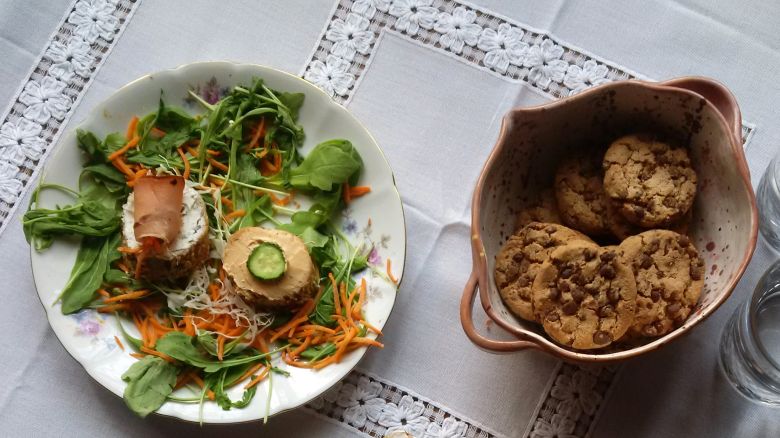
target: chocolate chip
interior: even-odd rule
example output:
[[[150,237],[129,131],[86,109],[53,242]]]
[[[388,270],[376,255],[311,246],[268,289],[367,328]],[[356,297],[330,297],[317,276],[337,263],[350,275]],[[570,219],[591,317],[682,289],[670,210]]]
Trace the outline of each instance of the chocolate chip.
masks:
[[[525,276],[522,276],[517,279],[517,284],[521,287],[525,287],[529,286],[530,282],[529,278]]]
[[[565,281],[559,281],[558,284],[558,288],[559,288],[561,292],[569,292],[571,288],[569,283]]]
[[[514,262],[521,263],[524,259],[524,257],[522,253],[520,252],[513,254],[512,258]]]
[[[605,278],[610,280],[615,278],[616,276],[616,271],[614,267],[610,265],[606,264],[602,264],[599,270],[599,274]]]
[[[683,247],[690,245],[690,240],[687,236],[683,235],[679,235],[677,239],[679,245]]]
[[[613,306],[609,305],[606,305],[599,308],[598,312],[598,316],[604,318],[609,317],[614,315],[614,310]]]
[[[585,278],[581,272],[577,272],[572,275],[571,280],[576,284],[581,286],[585,284],[586,282]]]
[[[552,322],[558,321],[560,317],[559,316],[557,312],[551,311],[553,312],[548,313],[545,318],[547,321]]]
[[[572,276],[573,270],[571,267],[567,266],[563,267],[559,274],[560,277],[563,278],[568,278]]]
[[[610,302],[614,304],[618,302],[620,298],[620,294],[618,290],[616,289],[609,289],[607,293],[607,297]]]
[[[565,315],[573,315],[578,312],[577,311],[579,307],[578,304],[573,301],[568,301],[562,306],[562,310]]]
[[[572,297],[578,304],[582,302],[585,297],[585,293],[582,289],[578,288],[574,288],[571,292]]]
[[[647,254],[643,253],[642,253],[639,259],[638,263],[640,268],[644,269],[648,269],[652,266],[653,262],[652,258]]]
[[[641,219],[642,218],[646,215],[646,211],[643,207],[639,206],[634,206],[633,208],[633,212],[637,217]]]
[[[590,294],[592,295],[596,295],[598,293],[598,289],[597,286],[590,284],[585,284],[587,285],[583,286],[584,290]]]
[[[660,241],[658,238],[654,238],[648,243],[646,252],[649,253],[654,253],[659,250],[660,245]]]
[[[560,292],[558,288],[554,287],[550,287],[552,288],[549,288],[548,295],[549,299],[554,300],[555,300],[560,296]]]
[[[654,288],[654,289],[651,290],[650,297],[653,302],[658,302],[661,296],[661,294],[659,290]]]
[[[602,345],[610,343],[613,339],[611,334],[605,331],[596,331],[593,336],[593,340],[595,344]]]
[[[703,276],[704,272],[703,266],[698,264],[696,265],[691,265],[690,270],[690,276],[692,280],[696,281],[700,280]]]
[[[680,311],[681,307],[680,303],[675,302],[666,306],[666,313],[671,316],[675,315],[676,314]]]
[[[600,259],[605,262],[609,262],[613,260],[617,255],[614,251],[608,251],[601,254]]]
[[[589,261],[596,257],[597,253],[596,249],[590,248],[586,248],[583,253],[584,257],[586,261]]]

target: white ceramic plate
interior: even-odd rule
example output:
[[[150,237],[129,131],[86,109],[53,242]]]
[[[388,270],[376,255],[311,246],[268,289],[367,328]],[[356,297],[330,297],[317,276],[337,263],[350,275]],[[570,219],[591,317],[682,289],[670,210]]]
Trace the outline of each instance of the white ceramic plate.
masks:
[[[368,259],[383,271],[387,257],[391,260],[395,276],[401,280],[405,256],[405,227],[401,201],[389,166],[378,145],[365,128],[343,107],[335,103],[323,92],[311,84],[293,75],[262,66],[221,62],[202,62],[145,76],[123,87],[94,109],[78,127],[95,132],[100,138],[112,132],[123,132],[132,115],[143,115],[156,110],[161,91],[167,104],[181,106],[193,113],[201,112],[199,106],[187,98],[189,89],[194,89],[207,99],[217,99],[236,84],[250,84],[252,77],[262,77],[272,89],[303,93],[307,96],[298,121],[305,129],[306,139],[302,149],[304,154],[321,141],[336,138],[349,139],[361,154],[365,166],[361,184],[372,186],[372,193],[354,201],[339,220],[342,229],[356,244],[363,241],[375,247]],[[62,314],[59,305],[52,305],[67,280],[77,254],[78,242],[60,240],[44,253],[31,252],[33,273],[37,289],[52,328],[63,345],[94,379],[120,397],[125,386],[120,377],[135,360],[117,346],[113,336],[120,336],[116,319],[90,310],[67,316]],[[244,409],[223,410],[213,402],[205,403],[202,420],[207,423],[234,423],[262,419],[267,410],[271,415],[303,405],[321,394],[345,376],[363,356],[365,349],[359,349],[346,356],[342,362],[317,371],[281,366],[291,373],[290,377],[274,376],[270,402],[267,407],[268,379],[261,384],[252,403]],[[82,165],[82,157],[76,143],[75,128],[63,135],[43,174],[43,180],[76,188]],[[394,306],[396,287],[369,271],[366,275],[369,287],[365,310],[368,323],[382,328]],[[199,405],[168,402],[159,409],[158,413],[190,421],[199,421]],[[43,206],[63,205],[73,201],[48,190],[40,199]],[[242,388],[238,387],[229,393],[232,399],[240,399]],[[131,322],[124,327],[134,329]]]

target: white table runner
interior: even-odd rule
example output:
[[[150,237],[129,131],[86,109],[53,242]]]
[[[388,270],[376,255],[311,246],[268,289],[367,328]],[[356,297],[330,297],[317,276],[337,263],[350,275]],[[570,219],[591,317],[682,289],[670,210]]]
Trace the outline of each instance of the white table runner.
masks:
[[[11,435],[151,435],[231,433],[277,436],[380,436],[401,428],[417,436],[647,436],[779,435],[780,423],[772,411],[742,401],[720,378],[715,361],[719,331],[732,308],[747,294],[772,256],[760,249],[733,299],[691,335],[665,350],[620,367],[584,367],[565,364],[535,351],[497,357],[478,350],[463,336],[458,317],[459,294],[470,268],[469,235],[469,202],[474,181],[497,135],[501,117],[512,106],[539,104],[605,81],[641,77],[625,65],[656,79],[700,73],[725,81],[738,96],[745,118],[757,123],[745,132],[755,182],[780,132],[772,127],[774,81],[770,73],[780,69],[771,26],[780,8],[737,8],[731,5],[580,2],[479,1],[479,5],[453,0],[350,0],[210,3],[203,1],[78,0],[71,3],[41,5],[32,27],[20,25],[35,14],[19,0],[0,5],[0,54],[14,62],[14,68],[0,67],[0,108],[8,102],[8,110],[0,116],[0,275],[15,284],[11,304],[0,308],[0,377],[0,421]],[[392,165],[404,203],[408,233],[408,260],[396,307],[385,331],[385,350],[369,352],[358,370],[324,397],[299,410],[272,419],[269,424],[203,429],[164,418],[135,419],[118,399],[94,383],[64,351],[48,327],[33,288],[26,245],[14,206],[26,207],[25,186],[61,131],[73,128],[89,109],[124,83],[149,72],[209,58],[259,63],[297,73],[322,87],[353,112],[377,138]],[[31,34],[21,56],[15,41],[21,31]],[[480,322],[494,336],[502,336],[498,328]]]

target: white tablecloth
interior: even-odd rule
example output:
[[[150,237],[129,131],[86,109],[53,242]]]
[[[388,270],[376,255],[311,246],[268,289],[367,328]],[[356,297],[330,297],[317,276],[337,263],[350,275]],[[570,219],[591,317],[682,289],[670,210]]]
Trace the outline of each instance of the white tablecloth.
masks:
[[[716,367],[717,344],[724,321],[746,296],[775,255],[761,245],[733,297],[716,314],[685,338],[666,349],[596,375],[534,351],[500,356],[481,352],[463,336],[458,317],[459,296],[470,269],[469,204],[473,183],[497,136],[501,117],[511,106],[541,104],[570,89],[559,78],[546,88],[543,80],[516,79],[512,65],[505,74],[499,61],[459,58],[432,39],[444,31],[430,30],[409,38],[413,25],[388,20],[388,4],[403,5],[401,0],[236,1],[231,2],[126,0],[107,50],[94,63],[87,82],[60,129],[70,129],[95,105],[121,85],[143,74],[194,61],[220,59],[264,64],[300,75],[326,59],[332,44],[324,32],[342,19],[374,34],[371,43],[346,72],[355,78],[337,96],[373,133],[391,161],[404,204],[409,235],[405,278],[385,333],[386,349],[369,352],[356,375],[382,383],[388,402],[408,396],[425,406],[429,433],[463,432],[502,436],[780,436],[778,412],[744,401],[727,385]],[[525,33],[567,49],[565,55],[550,56],[580,66],[587,58],[610,67],[612,73],[661,79],[693,74],[711,76],[727,84],[739,99],[744,119],[754,124],[747,150],[754,186],[780,139],[775,119],[780,69],[779,4],[754,0],[747,2],[550,1],[480,0],[473,4],[451,0],[419,1],[437,8],[434,18],[457,7],[478,11],[477,25]],[[193,435],[342,436],[364,435],[372,430],[357,426],[327,406],[315,405],[275,417],[265,426],[258,423],[227,427],[202,427],[153,416],[143,420],[134,417],[119,399],[95,383],[63,349],[49,327],[34,288],[19,217],[28,202],[25,196],[0,237],[0,275],[6,287],[0,312],[0,436],[170,436],[181,433]],[[23,85],[41,78],[35,67],[54,36],[74,9],[99,6],[106,0],[47,1],[0,0],[0,110],[22,111],[15,102]],[[576,413],[558,411],[562,392],[582,406]],[[368,17],[371,4],[379,9],[364,22],[346,16],[357,11]],[[19,116],[0,112],[0,123],[18,123]],[[502,336],[494,325],[490,334]]]

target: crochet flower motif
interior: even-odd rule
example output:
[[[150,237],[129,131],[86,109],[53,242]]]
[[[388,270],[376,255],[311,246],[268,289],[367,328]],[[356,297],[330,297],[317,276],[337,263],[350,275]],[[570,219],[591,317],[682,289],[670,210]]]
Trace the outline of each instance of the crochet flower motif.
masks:
[[[601,397],[598,392],[594,390],[597,381],[595,377],[591,374],[581,370],[577,370],[570,375],[566,374],[562,374],[557,377],[552,389],[550,393],[552,397],[561,401],[558,408],[559,413],[563,410],[566,415],[574,420],[578,419],[580,412],[584,412],[589,415],[593,415],[601,401]]]
[[[23,187],[22,182],[15,178],[18,171],[18,167],[11,163],[3,161],[0,161],[0,200],[1,200],[8,204],[12,204],[18,197]]]
[[[455,53],[461,53],[465,44],[472,46],[477,44],[482,28],[475,23],[477,17],[475,12],[460,6],[455,8],[451,14],[445,13],[440,14],[434,26],[434,30],[442,34],[439,40],[440,44]]]
[[[577,423],[559,414],[553,414],[549,421],[542,419],[538,419],[535,424],[533,430],[530,435],[531,438],[579,438],[572,434]]]
[[[530,48],[527,55],[523,61],[523,65],[531,68],[528,74],[528,81],[546,90],[553,81],[558,82],[562,82],[568,66],[567,62],[560,59],[565,51],[561,46],[554,44],[552,40],[546,39],[539,45],[535,45]]]
[[[326,33],[325,38],[334,43],[330,50],[331,53],[348,61],[352,61],[356,53],[368,54],[370,50],[370,46],[374,39],[374,33],[367,30],[370,23],[366,18],[354,13],[351,13],[347,15],[345,20],[335,19]]]
[[[396,431],[403,431],[415,437],[422,437],[431,421],[423,415],[425,407],[420,401],[415,402],[411,396],[405,395],[401,399],[397,405],[393,403],[387,403],[384,408],[378,420],[379,424],[387,428],[387,434]]]
[[[432,29],[436,20],[439,10],[431,5],[433,0],[394,0],[389,9],[389,14],[397,17],[394,27],[398,30],[413,36],[417,34],[421,28],[428,29]]]
[[[379,397],[382,389],[382,385],[365,377],[360,377],[357,385],[349,383],[344,384],[342,388],[341,393],[336,402],[341,407],[346,408],[343,415],[345,421],[357,428],[365,426],[367,419],[376,423],[387,403],[384,399]]]
[[[91,66],[95,59],[90,53],[90,46],[85,42],[77,38],[72,38],[66,44],[58,41],[53,41],[44,54],[44,57],[51,60],[53,64],[49,69],[49,73],[54,77],[63,81],[68,82],[72,80],[75,74],[85,78],[89,76]]]
[[[524,56],[528,50],[528,45],[521,41],[524,34],[523,31],[513,27],[507,23],[501,23],[497,31],[491,28],[485,28],[480,35],[477,44],[478,48],[487,52],[482,62],[488,67],[501,73],[506,73],[510,63],[521,66]]]
[[[569,65],[564,78],[563,82],[565,86],[571,89],[570,94],[575,94],[588,88],[605,83],[610,81],[606,77],[608,73],[608,68],[604,65],[599,64],[593,60],[589,60],[584,63],[582,67],[574,64]]]
[[[312,62],[309,68],[304,74],[304,78],[321,88],[331,96],[337,95],[342,96],[346,96],[350,87],[355,83],[355,76],[348,72],[351,63],[333,55],[328,55],[324,63],[320,60],[316,60]]]
[[[71,103],[70,99],[63,94],[66,84],[46,75],[40,82],[35,81],[31,81],[26,84],[18,100],[28,106],[23,113],[24,117],[43,124],[53,117],[58,120],[63,120]]]
[[[75,33],[88,43],[92,44],[100,37],[108,41],[113,39],[115,31],[119,25],[119,19],[112,14],[116,8],[114,4],[106,0],[80,0],[75,6],[74,10],[68,18],[68,22],[76,26]]]
[[[425,432],[424,438],[459,438],[464,436],[467,428],[466,424],[451,417],[447,417],[440,425],[432,421],[428,426]]]
[[[44,142],[39,136],[42,130],[40,125],[24,118],[20,118],[15,122],[6,122],[0,129],[0,159],[12,162],[14,164],[19,165],[23,164],[25,156],[32,160],[36,160],[40,158],[43,152],[44,146]]]
[[[355,0],[351,7],[351,11],[361,15],[367,18],[373,18],[377,11],[387,12],[390,4],[390,0]]]

